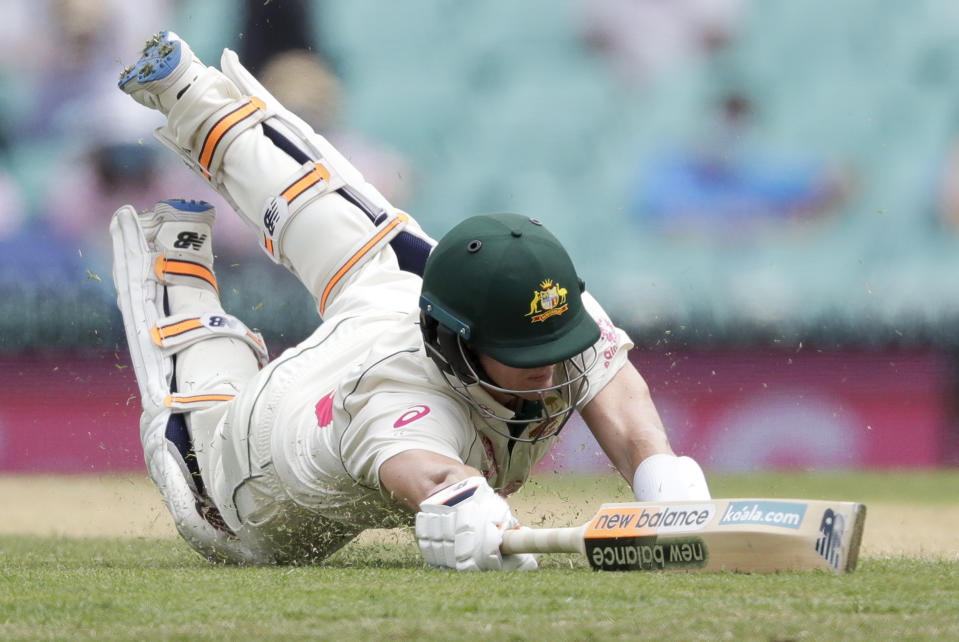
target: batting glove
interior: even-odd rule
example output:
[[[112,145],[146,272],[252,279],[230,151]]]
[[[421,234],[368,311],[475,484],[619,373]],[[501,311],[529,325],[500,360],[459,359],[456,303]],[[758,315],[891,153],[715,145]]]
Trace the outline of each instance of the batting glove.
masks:
[[[536,555],[528,554],[502,555],[499,550],[505,530],[519,528],[519,523],[512,515],[507,502],[494,492],[483,477],[476,476],[465,479],[432,495],[421,503],[415,522],[415,531],[419,547],[429,566],[450,568],[460,571],[513,570],[537,570]]]

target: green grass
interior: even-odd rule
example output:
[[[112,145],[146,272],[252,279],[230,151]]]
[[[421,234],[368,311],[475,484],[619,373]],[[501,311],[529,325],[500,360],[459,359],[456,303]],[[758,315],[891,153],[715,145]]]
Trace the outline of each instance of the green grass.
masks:
[[[807,499],[826,499],[856,501],[868,504],[872,502],[936,505],[956,504],[959,499],[959,470],[930,470],[926,471],[890,472],[859,472],[855,473],[825,472],[794,474],[768,473],[753,475],[709,476],[711,489],[715,497],[799,497]]]
[[[442,639],[588,640],[623,639],[870,639],[959,639],[959,561],[866,558],[853,574],[703,575],[593,572],[579,556],[543,556],[540,572],[525,574],[463,574],[426,570],[414,546],[407,543],[353,544],[317,567],[238,568],[208,565],[177,539],[82,539],[0,536],[0,639],[184,639]],[[713,480],[715,495],[816,496],[894,502],[904,500],[943,505],[958,479],[951,473],[914,475],[769,476]],[[532,498],[570,498],[618,493],[624,488],[617,480],[574,480],[540,479],[528,491]]]
[[[463,574],[425,570],[414,550],[375,546],[352,547],[318,568],[238,568],[209,566],[178,542],[167,540],[84,540],[0,538],[3,549],[0,639],[213,639],[217,638],[282,639],[314,637],[325,639],[454,639],[481,635],[495,639],[625,639],[648,638],[819,639],[839,636],[862,639],[954,639],[959,637],[959,563],[938,563],[909,560],[865,560],[855,574],[707,575],[595,573],[579,559],[550,557],[537,574]]]

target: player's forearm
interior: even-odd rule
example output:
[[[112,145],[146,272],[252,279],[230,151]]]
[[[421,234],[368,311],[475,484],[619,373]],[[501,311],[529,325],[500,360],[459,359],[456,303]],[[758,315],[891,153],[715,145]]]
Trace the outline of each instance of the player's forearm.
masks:
[[[632,365],[627,363],[593,400],[582,411],[583,419],[613,464],[626,480],[631,480],[636,469],[643,460],[655,454],[673,454],[666,432],[650,395],[649,389],[645,381]]]
[[[409,450],[398,454],[384,462],[380,468],[379,474],[381,486],[400,503],[415,512],[425,499],[446,487],[467,478],[482,475],[479,471],[456,460],[426,450]]]
[[[582,410],[584,419],[613,463],[631,486],[637,501],[669,501],[709,499],[710,493],[702,470],[696,462],[688,457],[676,457],[670,445],[664,428],[650,396],[649,389],[642,377],[630,364],[626,364],[597,396]]]
[[[645,424],[639,427],[635,425],[625,428],[603,431],[596,438],[611,462],[627,481],[631,481],[638,466],[645,460],[653,455],[662,454],[672,455],[674,453],[664,432]]]

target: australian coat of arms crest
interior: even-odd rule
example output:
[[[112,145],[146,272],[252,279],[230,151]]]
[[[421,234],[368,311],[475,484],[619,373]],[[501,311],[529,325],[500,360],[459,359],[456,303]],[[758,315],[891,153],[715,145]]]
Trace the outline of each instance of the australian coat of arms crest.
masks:
[[[535,323],[544,321],[551,317],[563,314],[568,308],[566,303],[567,295],[567,289],[554,282],[550,279],[546,279],[539,284],[540,289],[534,291],[529,313],[524,316],[531,317],[531,322]]]

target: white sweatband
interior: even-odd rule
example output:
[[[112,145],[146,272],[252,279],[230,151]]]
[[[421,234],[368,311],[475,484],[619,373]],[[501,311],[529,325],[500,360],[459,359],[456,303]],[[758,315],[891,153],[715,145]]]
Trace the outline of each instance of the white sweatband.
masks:
[[[636,501],[699,501],[712,499],[702,470],[698,463],[688,456],[679,457],[667,454],[655,454],[643,460],[634,473],[632,488]]]

